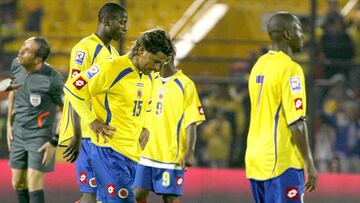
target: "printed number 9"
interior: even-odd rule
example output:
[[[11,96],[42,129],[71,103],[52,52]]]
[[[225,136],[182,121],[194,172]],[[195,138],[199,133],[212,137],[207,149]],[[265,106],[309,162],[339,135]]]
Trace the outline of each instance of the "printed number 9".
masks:
[[[164,173],[163,171],[162,178],[162,185],[166,187],[168,187],[170,184],[170,176],[169,172],[165,171]]]

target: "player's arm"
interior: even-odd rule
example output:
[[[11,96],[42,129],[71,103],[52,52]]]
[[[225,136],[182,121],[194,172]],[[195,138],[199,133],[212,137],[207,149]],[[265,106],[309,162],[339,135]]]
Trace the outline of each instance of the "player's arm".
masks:
[[[7,121],[7,138],[8,150],[11,151],[11,149],[13,138],[13,127],[12,129],[13,123],[13,113],[14,107],[15,95],[15,91],[10,91],[8,95],[8,104]]]
[[[296,145],[300,152],[305,162],[305,169],[307,173],[307,181],[305,187],[306,191],[312,191],[315,189],[317,182],[317,174],[310,148],[309,144],[308,137],[307,125],[305,121],[306,109],[306,98],[305,81],[303,72],[300,66],[294,66],[286,68],[282,78],[279,77],[282,90],[282,103],[284,110],[286,119],[292,134],[292,139]]]
[[[72,79],[67,81],[64,87],[65,89],[65,93],[68,98],[74,109],[89,127],[93,131],[97,137],[97,140],[101,135],[107,143],[107,137],[112,137],[115,129],[98,120],[94,114],[90,110],[90,99],[92,95],[96,95],[100,93],[105,91],[108,86],[106,83],[107,79],[111,74],[105,69],[101,70],[98,66],[95,65],[86,71],[81,73],[77,76]]]
[[[183,170],[187,170],[187,168],[192,166],[193,164],[194,158],[194,154],[197,137],[197,134],[196,123],[191,123],[186,129],[186,135],[187,147],[186,152],[183,159],[182,166]]]
[[[312,154],[309,143],[308,133],[306,121],[304,119],[300,119],[300,120],[290,126],[290,129],[292,134],[292,138],[294,142],[298,148],[303,158],[304,158],[306,170],[308,175],[307,181],[305,187],[306,191],[310,192],[314,190],[317,184],[317,173],[312,155]]]

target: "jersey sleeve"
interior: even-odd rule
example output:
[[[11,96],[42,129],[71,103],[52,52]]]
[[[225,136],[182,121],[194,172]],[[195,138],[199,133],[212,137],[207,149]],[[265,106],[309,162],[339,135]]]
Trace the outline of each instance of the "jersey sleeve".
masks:
[[[87,70],[82,72],[70,80],[67,81],[65,85],[65,94],[68,98],[75,110],[80,116],[84,120],[85,124],[89,124],[96,119],[95,115],[90,111],[90,100],[91,96],[95,96],[104,92],[111,86],[112,79],[115,74],[109,70],[109,66],[111,68],[111,60],[106,60],[92,66]]]
[[[85,44],[80,43],[76,45],[75,45],[72,50],[70,60],[69,79],[73,78],[81,72],[89,68],[92,64],[92,56],[91,56],[89,51],[85,45]]]
[[[300,119],[304,118],[306,114],[306,96],[305,81],[303,72],[300,66],[295,63],[292,67],[288,67],[283,75],[281,79],[282,103],[285,113],[285,117],[288,125],[292,125]]]
[[[196,125],[200,125],[205,119],[205,114],[202,106],[196,89],[195,84],[191,81],[186,85],[184,93],[184,121],[185,127],[189,127],[188,126],[193,123],[196,123]]]
[[[54,78],[52,82],[52,85],[50,93],[51,97],[55,104],[60,105],[58,106],[63,106],[64,99],[64,95],[63,91],[64,83],[63,77],[58,73],[57,74]]]

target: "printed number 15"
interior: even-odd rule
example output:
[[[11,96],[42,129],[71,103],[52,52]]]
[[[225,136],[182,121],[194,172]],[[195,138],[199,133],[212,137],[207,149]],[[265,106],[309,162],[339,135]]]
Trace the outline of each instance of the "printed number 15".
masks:
[[[134,103],[133,114],[131,115],[136,116],[138,117],[140,115],[143,101],[141,101],[135,100]]]

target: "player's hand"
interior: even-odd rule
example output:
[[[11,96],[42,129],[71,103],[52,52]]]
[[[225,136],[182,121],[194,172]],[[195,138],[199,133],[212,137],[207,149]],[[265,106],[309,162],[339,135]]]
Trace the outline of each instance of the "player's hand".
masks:
[[[142,150],[144,150],[148,141],[150,136],[150,132],[145,128],[143,128],[141,134],[140,132],[139,141],[141,149]]]
[[[12,126],[8,124],[7,127],[7,143],[9,152],[11,151],[13,139],[13,128]]]
[[[181,166],[184,171],[185,171],[190,167],[193,165],[194,159],[194,154],[192,153],[187,153],[184,157],[181,163]]]
[[[45,144],[41,146],[38,150],[38,152],[44,152],[42,163],[43,165],[47,166],[50,162],[53,157],[54,153],[55,153],[56,147],[51,144],[50,142],[46,142]]]
[[[317,171],[315,167],[313,162],[306,164],[306,167],[307,181],[305,185],[305,190],[308,192],[313,192],[317,185]]]
[[[24,84],[20,84],[16,83],[14,79],[12,78],[9,78],[5,79],[1,81],[0,82],[0,92],[7,91],[11,91],[16,89],[22,86]]]
[[[72,163],[78,158],[80,150],[81,142],[81,136],[73,136],[71,139],[70,143],[67,148],[63,153],[63,158],[66,159],[67,162],[71,162]]]
[[[108,141],[107,137],[109,137],[111,139],[113,136],[113,134],[116,129],[116,128],[107,125],[103,123],[96,119],[91,123],[89,124],[89,128],[95,133],[97,142],[99,142],[99,136],[100,136],[104,139],[104,143],[108,143]]]

